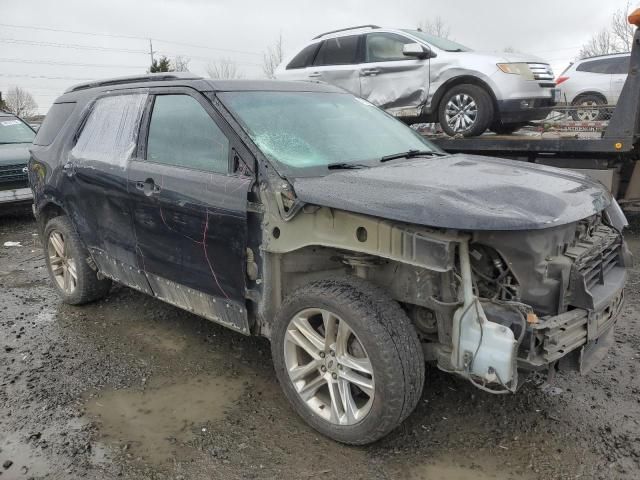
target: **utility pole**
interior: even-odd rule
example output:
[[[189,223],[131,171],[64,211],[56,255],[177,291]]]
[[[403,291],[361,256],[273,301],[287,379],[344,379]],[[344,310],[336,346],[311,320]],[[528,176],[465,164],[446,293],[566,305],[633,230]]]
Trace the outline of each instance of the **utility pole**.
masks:
[[[154,59],[154,53],[155,53],[152,46],[152,40],[150,37],[149,41],[149,45],[150,51],[149,49],[151,63],[150,65],[150,69],[152,65],[153,67]]]

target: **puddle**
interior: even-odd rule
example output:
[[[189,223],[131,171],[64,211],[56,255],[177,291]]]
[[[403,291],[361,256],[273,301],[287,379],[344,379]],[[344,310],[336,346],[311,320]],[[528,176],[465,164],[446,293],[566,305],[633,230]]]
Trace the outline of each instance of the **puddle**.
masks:
[[[187,344],[186,340],[175,333],[159,330],[136,328],[138,329],[132,329],[130,335],[139,340],[150,347],[164,352],[170,354],[180,353],[186,348]]]
[[[150,382],[145,391],[131,390],[112,390],[103,392],[88,401],[86,406],[89,416],[97,421],[102,441],[112,447],[129,453],[135,458],[139,457],[146,462],[156,464],[170,462],[176,457],[182,458],[189,454],[189,448],[183,444],[194,438],[206,423],[222,418],[226,409],[239,397],[243,390],[243,380],[239,378],[232,379],[219,377],[200,376],[177,383],[167,379]]]
[[[7,470],[3,468],[0,478],[5,479],[25,479],[47,475],[51,470],[51,465],[30,445],[26,442],[19,439],[17,435],[13,434],[5,435],[0,433],[0,465],[7,461],[13,462]]]
[[[520,474],[515,474],[507,472],[498,466],[480,465],[475,462],[468,466],[458,465],[452,465],[442,461],[436,461],[435,463],[427,465],[422,465],[411,469],[406,480],[523,480],[529,478]]]

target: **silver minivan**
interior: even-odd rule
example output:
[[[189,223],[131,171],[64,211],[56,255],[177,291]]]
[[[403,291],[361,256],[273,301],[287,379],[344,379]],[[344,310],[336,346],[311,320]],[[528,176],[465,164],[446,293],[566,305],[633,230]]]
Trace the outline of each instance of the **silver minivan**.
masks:
[[[588,58],[576,61],[568,66],[557,79],[557,84],[560,88],[562,101],[569,105],[581,107],[571,111],[572,118],[579,121],[607,120],[611,110],[606,106],[615,106],[621,93],[629,71],[630,53],[621,53]]]
[[[316,37],[303,48],[287,59],[276,69],[277,79],[323,81],[343,88],[363,98],[408,122],[439,122],[448,135],[478,136],[488,128],[499,133],[511,133],[527,122],[544,118],[557,99],[559,93],[555,88],[554,75],[549,65],[536,57],[510,53],[480,53],[453,41],[433,36],[419,30],[382,28],[374,25],[367,25],[324,33]]]

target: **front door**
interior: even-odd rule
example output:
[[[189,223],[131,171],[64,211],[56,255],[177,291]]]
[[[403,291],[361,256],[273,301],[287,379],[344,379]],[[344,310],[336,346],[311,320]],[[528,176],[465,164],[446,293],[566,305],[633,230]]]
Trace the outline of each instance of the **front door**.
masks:
[[[247,196],[253,177],[233,171],[234,157],[247,154],[233,139],[233,134],[202,95],[189,89],[165,89],[152,92],[144,119],[139,157],[131,163],[129,171],[129,189],[136,233],[139,264],[145,272],[155,295],[168,302],[240,331],[249,332],[244,302],[247,234]]]
[[[415,43],[415,41],[395,33],[377,32],[366,34],[365,39],[365,54],[364,63],[360,64],[361,86],[361,96],[372,103],[397,115],[416,116],[421,113],[421,107],[426,102],[429,89],[429,77],[428,60],[417,59],[403,56],[403,48],[405,44]]]

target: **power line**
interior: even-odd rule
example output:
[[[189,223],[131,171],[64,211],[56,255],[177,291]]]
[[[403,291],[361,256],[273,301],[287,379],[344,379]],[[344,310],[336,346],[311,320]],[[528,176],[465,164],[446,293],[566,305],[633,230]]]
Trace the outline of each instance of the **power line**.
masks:
[[[56,76],[37,75],[21,74],[10,74],[0,73],[0,76],[4,77],[19,78],[47,79],[52,80],[71,80],[86,81],[95,80],[95,77],[91,78],[70,77]]]
[[[123,68],[140,69],[145,67],[129,65],[101,64],[78,63],[70,62],[49,61],[43,60],[33,60],[10,58],[0,58],[0,62],[5,63],[13,63],[36,64],[63,66],[93,67],[108,68]]]
[[[6,27],[37,30],[64,33],[102,37],[132,39],[148,41],[149,40],[194,48],[206,49],[216,51],[223,51],[233,53],[252,55],[262,56],[263,54],[259,52],[248,51],[244,50],[228,49],[175,41],[164,39],[144,37],[130,35],[110,34],[93,32],[70,30],[46,27],[41,27],[10,24],[0,23],[0,26]]]
[[[136,50],[115,48],[107,47],[91,46],[80,44],[75,44],[51,42],[36,41],[10,38],[0,38],[0,42],[4,43],[40,46],[45,46],[61,48],[68,48],[84,50],[109,51],[124,53],[141,54],[147,54],[148,52],[141,50]]]

